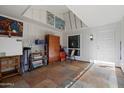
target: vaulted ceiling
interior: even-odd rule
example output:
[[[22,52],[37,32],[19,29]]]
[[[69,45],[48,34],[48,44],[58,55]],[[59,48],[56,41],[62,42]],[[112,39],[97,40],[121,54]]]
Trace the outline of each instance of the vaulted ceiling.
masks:
[[[27,10],[31,8],[35,8],[47,10],[53,13],[56,13],[61,14],[66,12],[69,11],[67,7],[64,5],[0,5],[0,14],[1,14],[12,17],[19,19],[21,19],[21,18]]]
[[[124,5],[68,5],[68,8],[74,12],[79,18],[81,18],[84,23],[90,27],[98,26],[112,23],[116,22],[122,19],[124,15]]]
[[[84,23],[88,26],[91,27],[103,25],[108,24],[119,21],[120,20],[121,20],[124,15],[124,5],[70,5],[64,6],[66,5],[59,6],[61,5],[52,5],[54,6],[50,5],[51,6],[47,5],[36,6],[30,5],[32,6],[26,5],[0,5],[0,14],[1,14],[13,17],[19,19],[20,19],[25,12],[26,11],[31,7],[35,7],[40,8],[48,9],[53,12],[59,13],[63,13],[68,11],[69,9],[73,12],[80,18],[81,18]]]
[[[0,5],[0,14],[1,14],[12,17],[19,19],[21,18],[23,14],[30,6],[26,5]]]
[[[30,7],[37,8],[38,8],[46,10],[56,14],[57,13],[58,14],[62,14],[69,11],[69,9],[64,5],[34,5]]]

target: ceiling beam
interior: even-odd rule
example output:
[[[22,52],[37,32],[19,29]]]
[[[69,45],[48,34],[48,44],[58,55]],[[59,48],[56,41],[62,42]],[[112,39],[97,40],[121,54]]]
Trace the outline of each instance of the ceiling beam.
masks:
[[[20,16],[21,20],[23,16],[23,15],[27,12],[30,7],[31,9],[31,5],[28,5],[26,9],[24,10]]]

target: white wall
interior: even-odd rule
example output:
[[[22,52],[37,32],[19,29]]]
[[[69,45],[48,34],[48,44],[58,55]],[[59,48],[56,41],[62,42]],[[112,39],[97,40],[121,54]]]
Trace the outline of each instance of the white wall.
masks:
[[[17,37],[13,36],[10,38],[6,35],[0,35],[0,45],[1,43],[0,47],[1,45],[0,50],[0,57],[2,52],[3,53],[6,54],[2,56],[9,56],[22,55],[22,40],[21,42],[22,38],[23,37]],[[1,14],[0,15],[0,16],[4,16],[4,17],[8,18],[22,22],[23,21],[12,17],[11,17]]]
[[[41,22],[45,24],[47,24],[47,11],[51,12],[53,14],[58,17],[59,17],[64,20],[64,17],[62,13],[61,14],[57,13],[54,12],[54,13],[48,10],[42,9],[44,8],[38,8],[32,7],[26,11],[23,16],[23,17],[27,17],[31,19],[35,20],[39,22]]]
[[[51,25],[51,28],[47,23],[47,10],[39,8],[33,7],[32,7],[22,16],[25,18],[26,17],[30,19],[28,20],[26,20],[27,21],[27,22],[24,22],[24,27],[23,38],[23,46],[26,47],[32,47],[32,51],[35,52],[36,50],[40,51],[38,50],[44,50],[44,47],[39,45],[39,46],[34,44],[34,40],[39,39],[45,40],[44,39],[46,34],[52,34],[60,36],[60,44],[62,44],[62,34],[61,30],[55,29],[53,26],[53,29]],[[52,13],[55,15],[61,18],[62,19],[63,19],[63,15],[62,14]],[[25,21],[25,20],[25,19],[23,20]]]
[[[62,37],[62,32],[51,30],[47,28],[43,28],[43,27],[38,25],[26,22],[24,22],[24,26],[23,39],[23,47],[32,47],[32,51],[35,52],[36,50],[40,51],[38,50],[44,50],[44,47],[40,45],[35,45],[34,41],[37,39],[41,39],[44,40],[45,39],[45,35],[49,34],[53,34],[59,36],[60,36],[60,44],[62,44],[62,39],[61,35]]]
[[[115,54],[114,61],[116,65],[116,66],[120,66],[120,34],[121,26],[121,22],[120,21],[118,22],[106,25],[93,28],[90,29],[90,33],[95,33],[96,33],[96,34],[93,35],[96,35],[97,35],[97,33],[97,31],[104,31],[109,30],[114,32],[114,44],[115,44],[114,48]],[[90,56],[93,60],[98,58],[96,57],[98,56],[94,56],[94,55],[98,55],[94,53],[97,52],[96,46],[97,48],[97,42],[99,41],[96,36],[96,40],[95,40],[93,44],[95,45],[93,47],[91,43],[90,44],[90,45],[93,49],[92,53],[90,50]]]
[[[63,14],[65,21],[65,27],[66,25],[65,31],[69,31],[76,30],[86,27],[86,25],[82,22],[83,21],[79,19],[72,11],[69,11]]]
[[[24,25],[23,30],[23,37],[19,38],[21,37],[11,37],[10,40],[13,40],[13,38],[17,39],[19,39],[17,38],[22,39],[22,43],[21,46],[18,48],[20,49],[20,47],[30,47],[30,46],[34,47],[32,49],[33,52],[35,52],[35,50],[39,50],[37,51],[42,50],[44,49],[43,46],[37,46],[34,44],[34,40],[37,39],[44,39],[45,35],[48,34],[53,34],[59,36],[60,36],[60,44],[62,44],[62,32],[60,32],[60,29],[58,32],[56,28],[55,30],[52,28],[47,28],[47,26],[44,27],[39,25],[39,24],[34,23],[30,22],[26,22],[25,20],[19,20],[12,17],[7,16],[0,14],[1,16],[5,16],[5,17],[9,18],[23,22],[23,27]],[[18,50],[16,46],[14,45],[13,45],[10,47],[16,48]],[[8,39],[8,36],[4,36],[4,38]],[[15,55],[18,55],[20,54],[17,54],[15,51]],[[8,47],[7,45],[7,49],[10,49]],[[14,54],[12,51],[12,56]],[[23,53],[21,51],[20,55]],[[3,37],[0,36],[2,39]],[[2,40],[1,42],[3,42]],[[11,43],[10,41],[9,43]],[[20,52],[21,50],[22,50],[21,48]]]
[[[121,51],[122,49],[121,54],[122,57],[121,62],[121,67],[124,73],[124,17],[121,22],[121,31],[120,36],[122,44],[121,47]]]
[[[81,46],[80,44],[81,49],[81,53],[80,60],[89,61],[96,60],[97,58],[97,53],[96,55],[97,51],[96,53],[97,49],[96,51],[97,44],[96,46],[97,42],[96,37],[97,37],[95,33],[98,31],[103,31],[108,29],[114,31],[115,31],[115,53],[116,51],[115,55],[116,53],[115,58],[115,62],[118,66],[120,62],[120,55],[119,57],[120,51],[119,53],[120,45],[119,47],[120,35],[119,37],[120,33],[120,27],[121,23],[119,22],[115,22],[117,23],[114,23],[102,26],[91,28],[84,29],[76,31],[63,33],[63,45],[67,47],[67,36],[69,35],[80,34],[81,36],[80,40]],[[92,41],[90,41],[89,37],[91,33],[94,34],[94,40]]]

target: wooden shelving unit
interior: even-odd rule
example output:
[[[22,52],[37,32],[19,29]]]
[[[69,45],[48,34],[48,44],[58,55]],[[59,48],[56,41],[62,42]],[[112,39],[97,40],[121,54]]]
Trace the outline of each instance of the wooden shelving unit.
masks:
[[[47,57],[43,56],[41,52],[37,53],[31,53],[30,62],[31,60],[31,67],[30,65],[31,69],[32,70],[35,68],[40,67],[46,65],[47,65]]]
[[[0,80],[1,80],[5,78],[6,78],[19,74],[20,70],[20,56],[12,56],[10,57],[0,57]]]

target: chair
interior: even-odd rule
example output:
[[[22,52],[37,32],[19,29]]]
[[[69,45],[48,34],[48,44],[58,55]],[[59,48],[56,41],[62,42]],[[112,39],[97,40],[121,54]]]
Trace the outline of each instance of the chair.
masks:
[[[60,52],[60,60],[61,62],[66,60],[66,54],[63,50],[63,52]]]
[[[75,59],[75,55],[74,55],[76,50],[74,49],[72,49],[71,53],[68,57],[67,55],[67,60],[73,61],[77,60]]]

